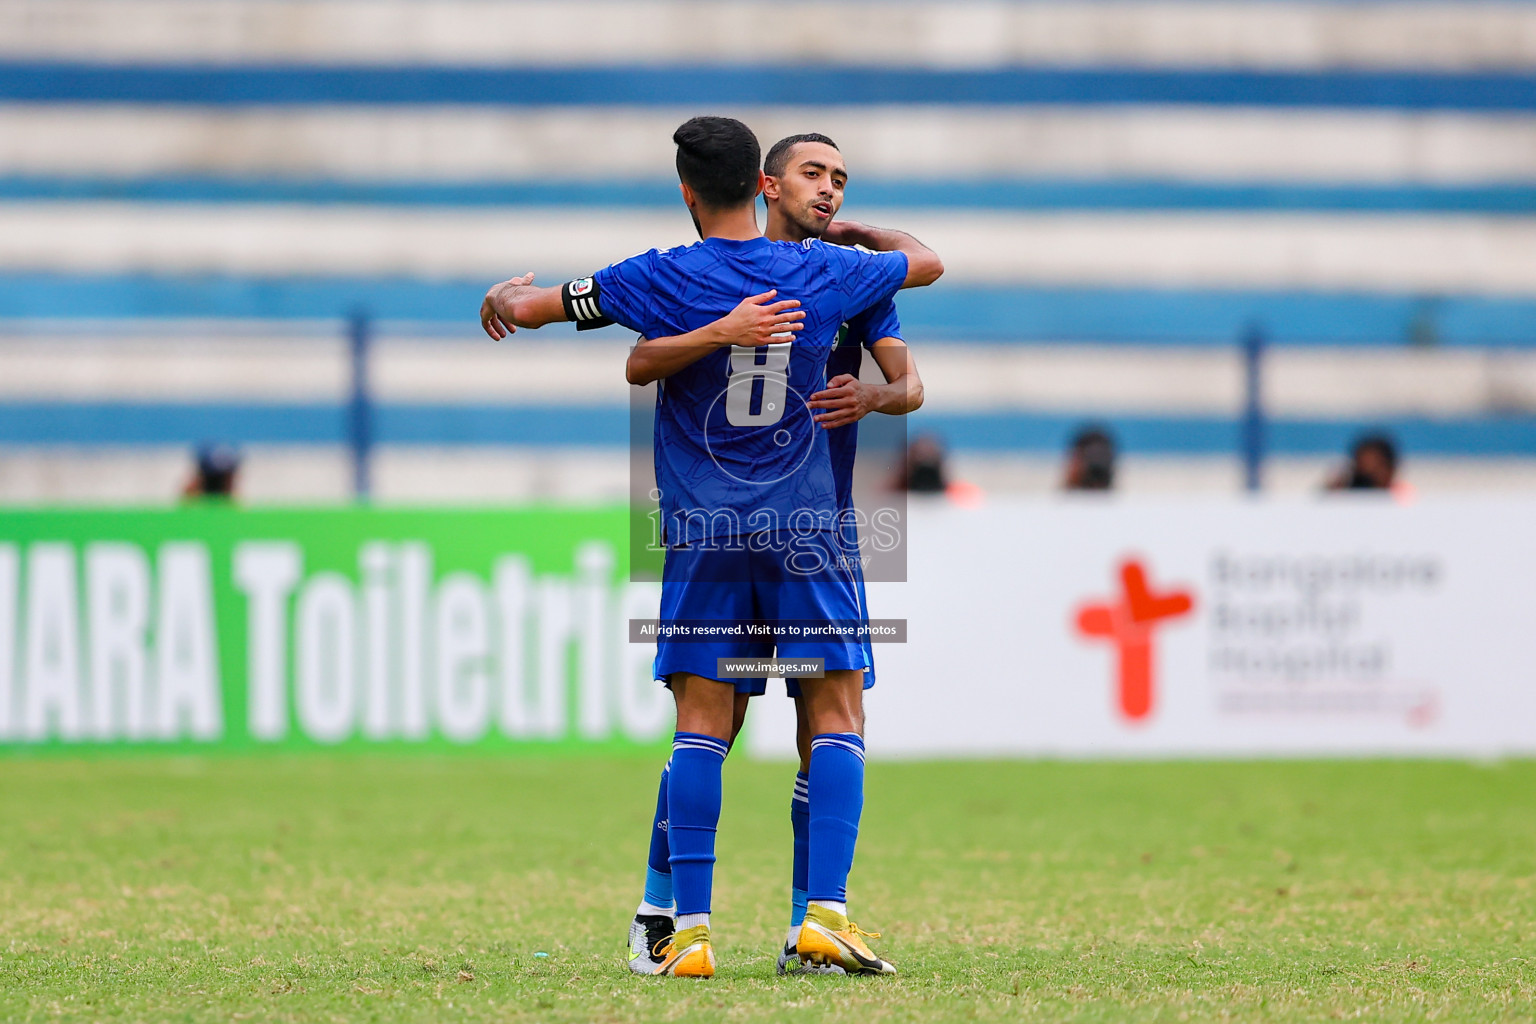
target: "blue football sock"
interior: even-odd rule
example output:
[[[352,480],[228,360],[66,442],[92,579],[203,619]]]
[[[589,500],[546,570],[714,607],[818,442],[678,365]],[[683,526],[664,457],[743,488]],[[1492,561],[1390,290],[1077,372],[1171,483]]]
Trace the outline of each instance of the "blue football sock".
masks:
[[[670,760],[661,773],[654,819],[651,833],[643,905],[659,909],[671,909],[674,903],[668,834],[668,787],[671,764]]]
[[[808,880],[809,806],[807,797],[808,775],[800,771],[796,777],[790,812],[793,835],[792,898],[791,929],[796,928],[802,923],[805,916],[808,898]]]
[[[826,733],[812,739],[809,777],[808,864],[808,901],[846,902],[846,887],[854,856],[863,801],[864,763],[864,742],[856,733]]]
[[[668,834],[677,916],[710,913],[715,841],[722,800],[721,770],[729,746],[725,741],[707,735],[680,731],[675,734],[668,790]]]

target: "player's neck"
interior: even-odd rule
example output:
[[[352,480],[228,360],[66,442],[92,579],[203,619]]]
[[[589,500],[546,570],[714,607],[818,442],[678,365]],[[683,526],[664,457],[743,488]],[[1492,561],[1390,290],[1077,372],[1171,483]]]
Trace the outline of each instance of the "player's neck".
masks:
[[[711,210],[700,208],[695,211],[697,225],[702,238],[718,238],[730,240],[748,240],[762,237],[762,232],[757,223],[755,203],[728,210]]]
[[[788,242],[799,244],[812,236],[786,217],[779,214],[777,208],[770,204],[768,208],[766,228],[764,233],[770,240]]]

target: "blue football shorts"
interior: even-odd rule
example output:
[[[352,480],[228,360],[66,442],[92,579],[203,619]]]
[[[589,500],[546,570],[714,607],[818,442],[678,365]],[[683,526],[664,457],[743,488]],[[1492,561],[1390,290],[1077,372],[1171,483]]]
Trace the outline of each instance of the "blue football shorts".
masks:
[[[868,610],[862,562],[856,558],[849,561],[856,581],[857,596],[860,610],[860,623],[866,627],[862,645],[865,653],[866,665],[864,673],[863,688],[867,690],[875,685],[874,655],[871,641],[867,632],[868,620]],[[801,693],[799,680],[795,678],[785,678],[787,696],[792,698],[799,697]]]
[[[733,539],[735,550],[718,540],[708,546],[686,545],[668,548],[664,562],[660,617],[663,634],[658,643],[653,675],[665,683],[673,673],[683,672],[716,679],[720,658],[822,658],[826,670],[868,669],[867,638],[846,632],[864,621],[862,579],[855,562],[844,557],[833,531],[798,533],[777,530]],[[800,637],[753,637],[744,630],[747,624],[781,625],[790,623],[812,630],[818,623],[838,627],[841,634]],[[702,624],[743,627],[738,634],[702,639],[669,635],[669,629]],[[759,694],[766,692],[767,676],[730,680],[738,693]],[[791,683],[792,696],[799,688]]]

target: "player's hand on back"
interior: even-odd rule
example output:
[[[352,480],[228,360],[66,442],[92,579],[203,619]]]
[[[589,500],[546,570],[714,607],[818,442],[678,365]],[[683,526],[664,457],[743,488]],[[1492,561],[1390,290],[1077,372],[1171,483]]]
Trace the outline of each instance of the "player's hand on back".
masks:
[[[842,374],[829,379],[827,388],[812,395],[806,404],[811,410],[821,410],[813,414],[813,420],[828,429],[844,426],[858,421],[874,409],[875,388],[848,374]]]
[[[511,289],[532,284],[535,275],[531,272],[493,286],[487,293],[481,307],[480,316],[482,327],[493,340],[501,340],[516,331],[516,327],[500,311],[499,304],[505,301]]]
[[[721,345],[752,347],[783,343],[792,340],[794,333],[801,330],[805,312],[798,309],[801,303],[797,300],[774,301],[776,289],[743,299],[732,311],[713,324]]]

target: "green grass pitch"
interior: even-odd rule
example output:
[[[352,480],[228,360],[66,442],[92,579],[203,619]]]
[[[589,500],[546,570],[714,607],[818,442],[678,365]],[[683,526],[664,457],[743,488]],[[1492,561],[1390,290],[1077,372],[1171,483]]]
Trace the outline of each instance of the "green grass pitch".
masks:
[[[885,934],[877,945],[902,971],[893,979],[776,979],[773,958],[788,916],[790,766],[730,759],[714,909],[721,973],[711,982],[631,977],[623,967],[623,934],[639,894],[658,758],[321,757],[0,761],[0,1021],[1054,1020],[1529,1020],[1536,1011],[1536,763],[872,763],[863,835],[851,893],[855,920]]]

